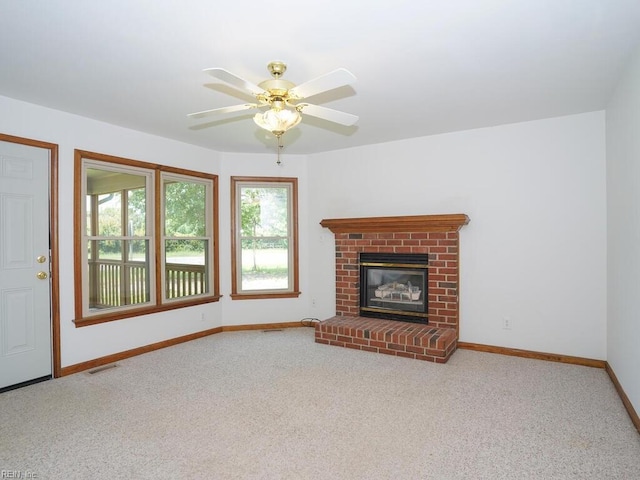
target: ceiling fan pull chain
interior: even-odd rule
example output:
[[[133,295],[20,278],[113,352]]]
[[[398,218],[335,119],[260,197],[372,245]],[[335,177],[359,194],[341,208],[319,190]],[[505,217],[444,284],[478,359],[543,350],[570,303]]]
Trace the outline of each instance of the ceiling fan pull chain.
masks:
[[[276,162],[278,166],[281,166],[281,162],[280,158],[281,150],[283,147],[281,140],[281,136],[283,135],[276,135],[277,141],[277,162]]]

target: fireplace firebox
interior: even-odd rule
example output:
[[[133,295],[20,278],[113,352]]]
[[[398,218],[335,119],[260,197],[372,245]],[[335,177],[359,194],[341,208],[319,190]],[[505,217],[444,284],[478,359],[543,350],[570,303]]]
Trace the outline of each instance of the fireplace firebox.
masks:
[[[417,323],[428,324],[428,254],[369,253],[363,252],[359,255],[360,271],[360,316],[386,319]]]

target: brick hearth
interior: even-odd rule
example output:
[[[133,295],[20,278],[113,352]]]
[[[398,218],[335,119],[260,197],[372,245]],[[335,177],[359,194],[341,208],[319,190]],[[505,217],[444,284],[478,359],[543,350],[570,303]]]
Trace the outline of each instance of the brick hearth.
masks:
[[[336,316],[316,324],[315,341],[319,343],[356,349],[440,363],[445,363],[456,349],[457,344],[456,331],[451,328],[438,328],[420,324],[371,318]]]
[[[459,233],[459,229],[470,221],[465,214],[450,215],[434,215],[340,219],[325,219],[320,224],[335,233],[336,247],[336,316],[318,323],[316,327],[316,342],[445,363],[456,348],[459,325]],[[429,260],[428,316],[428,325],[359,317],[359,252],[376,253],[415,253],[428,254]]]

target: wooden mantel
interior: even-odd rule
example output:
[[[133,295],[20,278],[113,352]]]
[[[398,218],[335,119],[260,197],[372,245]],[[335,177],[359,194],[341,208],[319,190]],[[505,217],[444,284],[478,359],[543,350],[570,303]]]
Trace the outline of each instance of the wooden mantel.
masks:
[[[425,215],[382,217],[351,218],[337,219],[323,219],[320,223],[321,226],[328,228],[334,233],[346,233],[401,232],[456,232],[463,226],[469,223],[470,219],[466,214],[442,214],[440,215]]]

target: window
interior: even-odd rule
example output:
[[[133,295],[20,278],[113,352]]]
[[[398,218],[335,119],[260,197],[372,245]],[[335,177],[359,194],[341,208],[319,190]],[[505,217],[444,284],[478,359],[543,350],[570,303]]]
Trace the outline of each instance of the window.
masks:
[[[271,298],[299,297],[297,218],[297,178],[231,177],[232,204],[232,299]]]
[[[75,249],[76,327],[218,300],[217,231],[217,176],[162,166],[89,152],[75,151]]]
[[[212,194],[205,181],[193,179],[186,176],[179,176],[162,173],[163,199],[163,247],[162,256],[164,265],[163,298],[168,301],[196,295],[209,293],[209,264],[211,237],[211,223],[207,224],[207,206],[213,202],[208,197]]]

